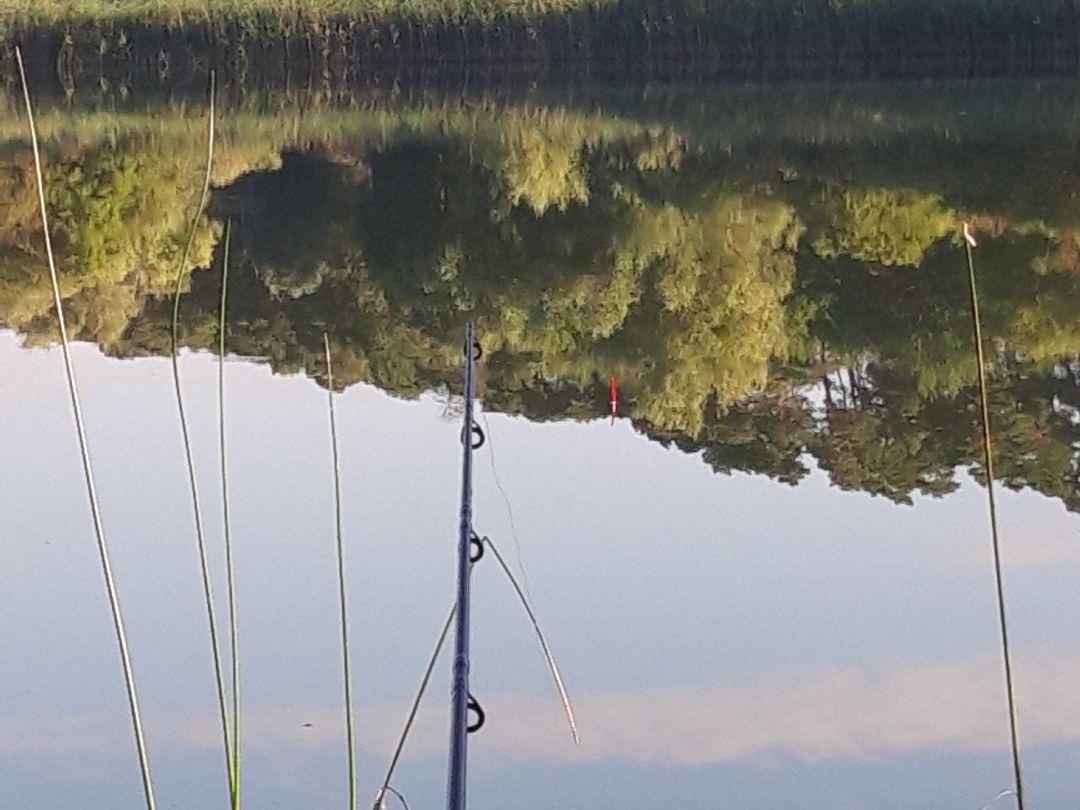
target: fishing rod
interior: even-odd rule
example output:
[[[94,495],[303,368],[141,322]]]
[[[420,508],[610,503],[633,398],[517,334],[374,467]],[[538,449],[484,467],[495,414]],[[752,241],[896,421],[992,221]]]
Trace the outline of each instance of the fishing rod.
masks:
[[[466,323],[466,333],[463,347],[465,370],[464,397],[465,403],[462,433],[462,484],[457,565],[456,635],[452,668],[450,756],[447,789],[447,810],[466,810],[467,736],[482,727],[485,717],[482,708],[469,692],[469,662],[470,581],[471,567],[483,554],[483,543],[472,529],[472,471],[473,451],[484,444],[484,433],[474,419],[474,365],[483,353],[475,336],[474,323]],[[470,724],[469,713],[476,716]]]
[[[570,732],[575,744],[581,744],[576,720],[568,692],[551,649],[525,593],[493,541],[486,536],[479,539],[484,548],[490,548],[517,596],[530,621],[562,703]],[[424,671],[419,688],[409,710],[405,723],[385,776],[374,801],[373,810],[386,810],[384,802],[387,793],[393,793],[404,800],[391,784],[397,766],[402,755],[432,674],[450,630],[457,608],[456,603],[451,609],[445,621],[433,652]],[[471,559],[474,564],[478,559],[478,548],[475,543]]]

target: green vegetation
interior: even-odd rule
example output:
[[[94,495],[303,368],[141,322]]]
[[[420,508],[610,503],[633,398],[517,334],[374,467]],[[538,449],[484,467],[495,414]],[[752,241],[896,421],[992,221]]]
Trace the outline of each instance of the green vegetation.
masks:
[[[487,405],[538,419],[599,418],[607,412],[607,377],[619,379],[622,413],[654,439],[697,453],[718,472],[756,471],[793,484],[807,475],[810,457],[838,484],[900,501],[955,490],[957,469],[978,467],[980,445],[964,261],[955,226],[966,219],[976,224],[984,325],[993,348],[990,402],[998,445],[997,475],[1009,487],[1031,487],[1080,510],[1080,284],[1072,91],[1040,101],[1060,114],[1035,144],[1008,127],[992,127],[1016,101],[1009,93],[979,95],[960,121],[925,124],[899,88],[900,104],[866,98],[764,132],[757,123],[770,108],[743,106],[736,121],[689,116],[676,95],[616,114],[555,104],[353,98],[342,108],[303,97],[304,106],[258,98],[223,115],[210,215],[199,224],[204,245],[190,263],[179,340],[190,348],[216,348],[220,285],[205,269],[220,260],[222,222],[233,220],[228,344],[232,351],[325,381],[325,332],[338,387],[366,380],[405,397],[436,389],[455,379],[462,323],[477,320],[488,358]],[[64,296],[77,319],[78,336],[119,355],[168,354],[172,270],[159,257],[177,258],[199,189],[203,123],[180,105],[153,107],[154,119],[123,113],[42,112],[55,188],[49,206],[78,211],[58,233]],[[0,235],[0,319],[33,342],[52,340],[22,145],[7,122],[0,125],[0,207],[7,212]],[[992,176],[986,166],[1011,154]]]
[[[210,61],[238,76],[304,72],[315,77],[378,73],[387,69],[467,63],[519,70],[576,67],[620,75],[626,71],[681,76],[689,72],[769,76],[848,73],[900,75],[1074,73],[1080,59],[1080,23],[1072,0],[774,0],[280,0],[84,0],[0,0],[0,39],[9,47],[23,41],[37,71],[58,74],[62,81],[117,72],[185,73]]]
[[[281,20],[316,23],[339,17],[349,17],[361,23],[375,23],[395,18],[438,19],[462,21],[487,20],[511,16],[532,17],[611,5],[616,0],[473,0],[467,3],[460,0],[122,0],[88,0],[77,2],[70,0],[0,0],[0,14],[4,19],[37,24],[51,24],[71,22],[119,22],[138,21],[182,27],[188,21],[261,15],[270,15]]]

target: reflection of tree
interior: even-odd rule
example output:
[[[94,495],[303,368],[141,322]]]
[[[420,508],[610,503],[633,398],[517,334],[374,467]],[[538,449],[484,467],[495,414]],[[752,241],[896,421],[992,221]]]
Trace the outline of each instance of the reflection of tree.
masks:
[[[859,166],[859,177],[843,180],[821,148],[768,155],[762,164],[739,165],[725,149],[691,151],[677,134],[575,116],[509,111],[466,121],[447,114],[445,132],[415,124],[375,138],[284,152],[269,163],[260,147],[247,174],[231,165],[199,231],[194,267],[208,266],[225,217],[234,223],[229,350],[270,361],[277,370],[320,375],[322,333],[329,332],[339,384],[368,380],[406,397],[455,381],[462,322],[478,320],[487,355],[484,397],[489,405],[537,419],[594,418],[607,414],[607,377],[619,380],[622,412],[651,437],[695,453],[718,472],[757,472],[793,484],[808,475],[811,458],[838,485],[908,503],[915,493],[942,495],[955,489],[957,468],[977,469],[980,455],[966,283],[953,227],[964,214],[948,205],[953,175],[932,182],[915,169],[902,178],[896,165]],[[120,354],[167,352],[168,292],[198,182],[198,151],[149,138],[104,140],[53,160],[49,178],[66,302],[79,333]],[[993,337],[993,414],[999,475],[1007,486],[1033,488],[1078,509],[1079,412],[1076,232],[1067,224],[1016,218],[1005,209],[977,216],[986,235],[977,253],[987,333]],[[37,242],[24,154],[14,151],[0,173],[0,319],[25,334],[51,340],[50,299]],[[218,293],[217,274],[195,272],[182,311],[182,340],[191,347],[212,346]]]
[[[803,459],[814,442],[817,424],[808,401],[796,391],[791,390],[789,380],[776,379],[763,392],[746,397],[706,421],[697,439],[674,433],[659,433],[653,429],[645,428],[650,435],[666,443],[672,443],[688,452],[702,451],[704,461],[719,473],[746,472],[760,473],[789,484],[796,484],[810,472]]]
[[[967,454],[975,426],[969,410],[943,398],[921,399],[911,395],[911,379],[898,379],[886,369],[874,367],[861,370],[846,369],[839,379],[840,397],[836,396],[828,382],[824,420],[811,450],[835,484],[845,489],[862,490],[881,495],[898,502],[910,503],[910,494],[944,495],[956,489],[953,470],[971,456]]]
[[[823,257],[830,258],[845,255],[858,260],[887,266],[919,264],[928,248],[955,228],[955,218],[936,197],[909,190],[828,188],[822,192],[820,208],[824,218],[823,227],[814,242],[814,250]]]
[[[50,216],[69,328],[74,336],[112,346],[120,341],[131,319],[139,313],[149,296],[166,295],[175,283],[175,273],[199,190],[198,153],[163,151],[153,140],[107,143],[98,150],[75,157],[56,157],[49,162],[46,180]],[[0,248],[0,261],[5,271],[0,279],[0,310],[3,322],[39,340],[56,339],[49,315],[53,304],[46,273],[34,187],[30,181],[31,164],[17,157],[9,172],[22,179],[7,186],[8,221],[0,232],[5,242]],[[208,265],[220,227],[204,218],[198,228],[188,269]]]

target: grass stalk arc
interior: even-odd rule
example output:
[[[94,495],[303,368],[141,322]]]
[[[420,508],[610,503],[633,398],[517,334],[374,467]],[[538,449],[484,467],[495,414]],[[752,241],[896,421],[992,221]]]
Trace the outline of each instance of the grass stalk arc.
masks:
[[[347,602],[347,596],[343,533],[340,463],[334,401],[333,368],[328,335],[324,333],[324,346],[327,375],[328,408],[333,470],[335,513],[335,527],[342,645],[346,729],[348,760],[349,810],[357,810],[357,782],[354,715],[353,711]]]
[[[93,476],[88,443],[71,355],[55,258],[50,235],[41,158],[31,101],[21,50],[17,47],[15,53],[22,86],[34,160],[35,174],[43,232],[52,288],[57,315],[67,384],[79,443],[81,460],[96,540],[122,666],[147,810],[155,810],[155,800],[135,682],[123,620],[109,554]]]
[[[990,423],[986,369],[976,275],[974,266],[971,239],[965,226],[964,241],[966,253],[972,320],[978,370],[978,380],[988,507],[991,531],[999,624],[1010,725],[1010,747],[1018,810],[1024,810],[1024,796],[1019,746],[1018,715],[1010,650],[994,483],[994,475],[992,435]]]
[[[225,354],[227,311],[228,272],[231,237],[231,221],[227,221],[224,238],[222,279],[219,312],[218,381],[218,401],[219,455],[224,543],[226,564],[231,674],[232,718],[232,737],[230,773],[232,804],[233,810],[238,810],[240,806],[241,735],[240,712],[240,677],[237,606],[235,580],[235,568],[230,518],[226,436],[225,379]]]
[[[182,390],[179,362],[179,318],[184,274],[194,241],[197,228],[205,209],[210,183],[214,152],[216,92],[214,74],[210,81],[206,166],[199,201],[186,244],[177,268],[170,333],[170,353],[175,396],[188,477],[204,598],[208,621],[227,775],[231,802],[235,800],[231,733],[229,724],[224,672],[207,550],[201,504],[196,479],[190,433],[188,428]]]

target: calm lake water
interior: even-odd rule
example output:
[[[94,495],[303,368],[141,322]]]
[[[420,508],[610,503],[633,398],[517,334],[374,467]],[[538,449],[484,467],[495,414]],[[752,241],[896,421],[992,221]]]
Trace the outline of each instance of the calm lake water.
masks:
[[[578,715],[582,744],[575,746],[527,619],[496,563],[485,558],[474,571],[472,689],[487,710],[487,726],[470,740],[471,808],[982,808],[1012,784],[962,224],[973,224],[989,371],[1002,542],[1028,808],[1072,807],[1080,788],[1080,184],[1080,82],[655,87],[290,90],[226,88],[219,99],[211,200],[184,271],[180,363],[220,614],[226,613],[217,435],[217,327],[227,227],[230,247],[225,377],[231,516],[238,586],[246,806],[323,809],[347,805],[332,477],[322,336],[332,347],[339,426],[362,804],[369,807],[452,599],[460,476],[461,340],[465,321],[476,320],[485,352],[478,393],[489,441],[476,455],[474,521],[518,571],[561,667]],[[169,355],[170,297],[202,182],[208,110],[199,92],[105,86],[67,98],[36,90],[63,295],[108,540],[128,629],[159,807],[200,809],[228,803],[210,651]],[[0,807],[139,808],[143,799],[120,668],[84,490],[42,244],[25,122],[15,95],[0,100],[0,482],[5,493],[0,569]],[[415,809],[444,803],[451,674],[444,654],[394,782]],[[616,419],[608,414],[611,378],[620,392]]]

